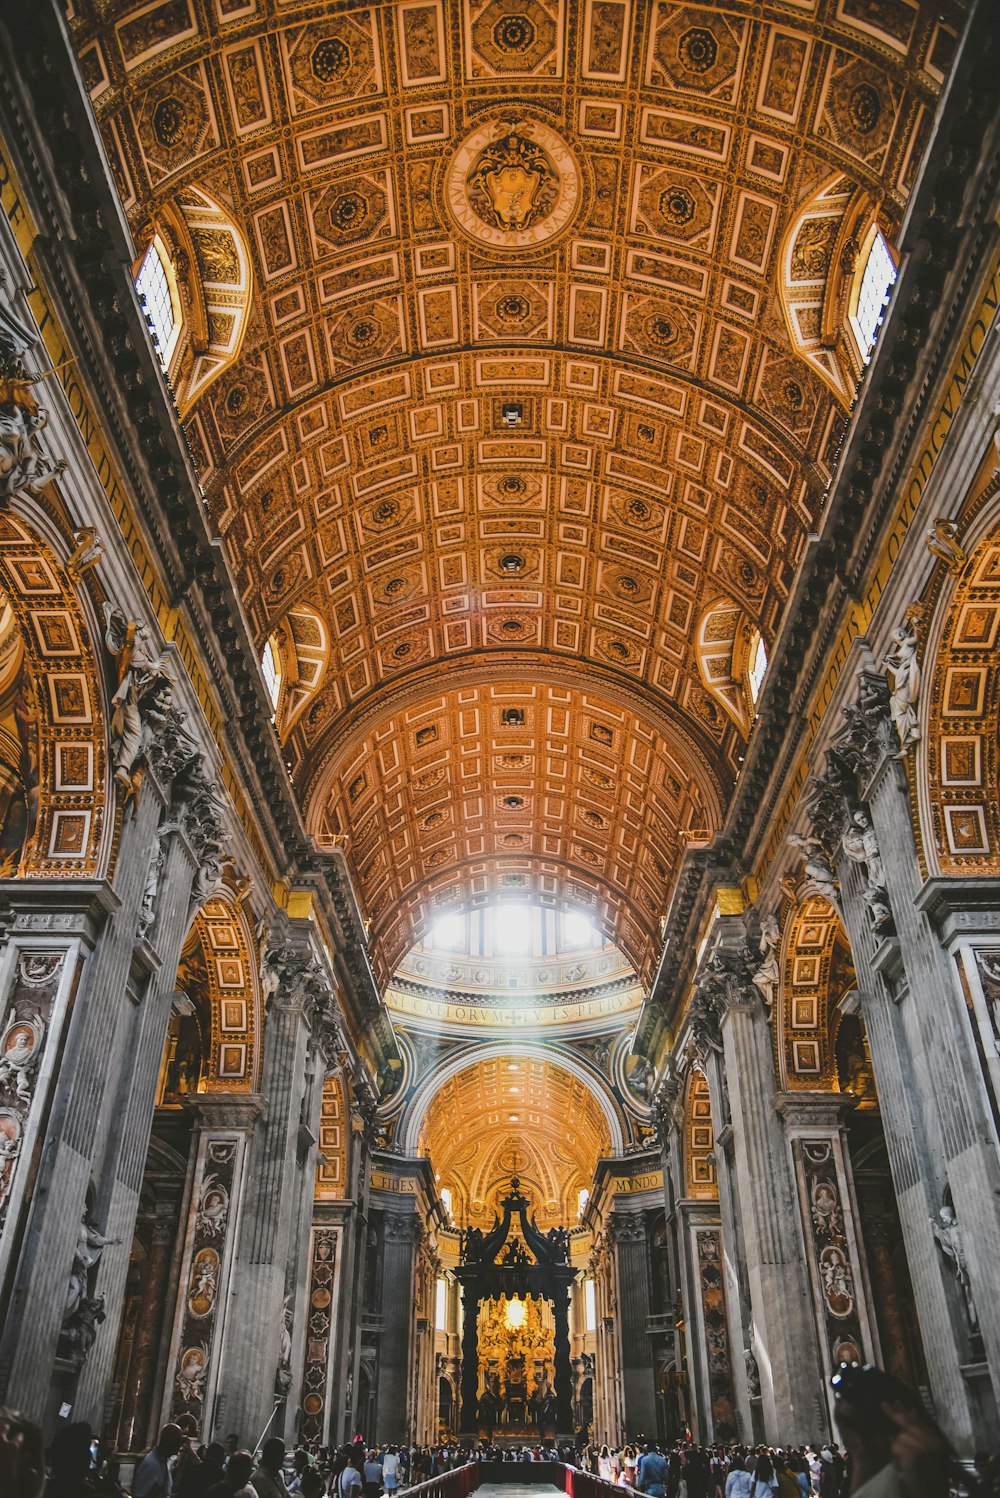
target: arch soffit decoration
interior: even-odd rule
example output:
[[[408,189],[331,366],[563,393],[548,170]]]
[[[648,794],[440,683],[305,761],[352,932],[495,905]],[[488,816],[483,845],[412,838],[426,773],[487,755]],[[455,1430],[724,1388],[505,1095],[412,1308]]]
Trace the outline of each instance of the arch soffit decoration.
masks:
[[[940,873],[959,875],[996,875],[1000,870],[1000,751],[997,726],[1000,721],[1000,532],[994,502],[990,510],[992,525],[980,539],[939,606],[942,619],[932,661],[925,665],[925,700],[920,798],[925,826],[924,847]]]
[[[749,643],[755,634],[754,622],[734,600],[724,597],[716,600],[700,618],[696,636],[696,652],[698,668],[706,688],[716,696],[745,739],[751,728],[753,706],[750,699],[747,675]]]
[[[320,1120],[316,1174],[315,1199],[319,1201],[346,1199],[348,1193],[348,1147],[350,1128],[344,1079],[338,1074],[331,1073],[324,1080]]]
[[[823,897],[811,896],[794,905],[787,918],[783,943],[782,977],[775,1000],[774,1029],[779,1085],[783,1090],[836,1090],[838,1086],[829,1012],[831,975],[837,938],[842,931],[839,915]]]
[[[622,1154],[625,1148],[626,1130],[617,1103],[604,1081],[574,1056],[553,1045],[514,1038],[491,1044],[477,1044],[473,1053],[466,1049],[434,1069],[414,1090],[401,1114],[396,1135],[405,1153],[414,1154],[419,1150],[425,1119],[437,1093],[463,1072],[484,1063],[500,1065],[516,1062],[538,1062],[570,1077],[592,1096],[603,1116],[612,1156]]]
[[[258,1085],[261,1060],[262,1013],[258,967],[254,948],[242,909],[225,895],[208,900],[196,916],[194,924],[204,958],[211,1017],[211,1049],[206,1070],[206,1089],[210,1092],[253,1092]]]
[[[692,1066],[688,1078],[685,1099],[684,1122],[685,1185],[687,1196],[693,1199],[718,1200],[718,1187],[716,1167],[712,1158],[714,1150],[714,1129],[708,1080],[699,1068]]]
[[[22,640],[33,692],[26,710],[38,737],[38,800],[34,832],[23,849],[19,874],[75,878],[92,876],[104,866],[115,817],[108,817],[104,687],[92,633],[74,585],[54,551],[26,521],[7,510],[0,519],[0,583],[10,600]]]

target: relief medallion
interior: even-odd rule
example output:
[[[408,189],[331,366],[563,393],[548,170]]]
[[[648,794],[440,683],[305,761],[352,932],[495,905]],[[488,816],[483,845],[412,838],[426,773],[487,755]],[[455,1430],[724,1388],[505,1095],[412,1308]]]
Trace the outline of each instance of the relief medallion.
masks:
[[[536,121],[504,119],[479,127],[461,144],[448,169],[444,193],[451,214],[465,233],[481,243],[503,249],[529,248],[546,242],[562,231],[571,220],[579,202],[581,182],[580,170],[566,143],[552,130]]]

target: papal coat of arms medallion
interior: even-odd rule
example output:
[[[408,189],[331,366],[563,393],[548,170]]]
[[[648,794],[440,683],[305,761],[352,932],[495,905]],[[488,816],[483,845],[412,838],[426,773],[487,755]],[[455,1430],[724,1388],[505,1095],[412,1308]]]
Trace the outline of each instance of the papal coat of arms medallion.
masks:
[[[482,125],[464,140],[448,168],[445,193],[448,206],[459,226],[474,240],[503,249],[535,246],[557,236],[573,218],[580,198],[581,172],[566,143],[552,130],[537,121],[508,118]]]

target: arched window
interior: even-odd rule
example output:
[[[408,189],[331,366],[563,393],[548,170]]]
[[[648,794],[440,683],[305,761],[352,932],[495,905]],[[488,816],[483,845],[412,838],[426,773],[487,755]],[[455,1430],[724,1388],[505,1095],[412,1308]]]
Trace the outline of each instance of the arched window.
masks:
[[[755,644],[750,653],[748,667],[748,681],[751,697],[754,704],[758,701],[768,663],[766,649],[762,638],[758,632]]]
[[[137,292],[143,300],[154,343],[162,369],[167,369],[180,332],[181,324],[179,300],[175,289],[173,273],[163,243],[157,236],[150,245],[141,263],[135,282]]]
[[[264,682],[273,710],[277,710],[281,687],[281,670],[279,657],[274,638],[270,637],[266,643],[261,658],[261,669]]]
[[[873,224],[863,246],[850,299],[850,321],[863,362],[868,361],[883,314],[889,292],[896,279],[896,267],[885,238]]]

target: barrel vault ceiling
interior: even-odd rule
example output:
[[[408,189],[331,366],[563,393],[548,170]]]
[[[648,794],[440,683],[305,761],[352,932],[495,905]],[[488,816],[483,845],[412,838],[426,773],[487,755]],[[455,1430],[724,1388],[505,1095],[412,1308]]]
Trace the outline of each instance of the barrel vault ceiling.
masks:
[[[706,685],[695,647],[709,613],[774,638],[804,542],[816,519],[857,374],[838,323],[830,333],[828,283],[848,225],[870,206],[890,236],[902,215],[946,68],[955,23],[949,0],[805,0],[701,6],[650,0],[410,0],[368,5],[269,0],[75,0],[69,22],[137,248],[163,223],[189,225],[182,282],[197,287],[205,330],[198,359],[173,379],[190,444],[256,640],[305,641],[309,683],[284,745],[307,825],[321,843],[346,850],[382,981],[439,909],[509,891],[586,906],[647,980],[683,847],[720,825],[747,730]]]

